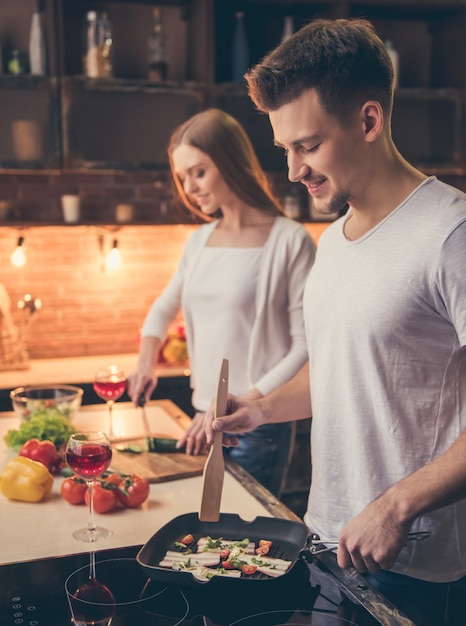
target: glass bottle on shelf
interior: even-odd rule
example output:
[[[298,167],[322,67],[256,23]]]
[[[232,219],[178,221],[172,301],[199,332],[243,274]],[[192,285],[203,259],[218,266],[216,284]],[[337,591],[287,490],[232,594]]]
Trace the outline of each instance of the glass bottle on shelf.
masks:
[[[232,82],[244,83],[244,75],[249,68],[249,48],[244,21],[244,12],[238,11],[235,15],[235,25],[233,37],[232,62]]]
[[[32,16],[29,39],[29,61],[30,73],[33,75],[46,76],[46,40],[45,33],[44,16],[40,2],[37,2]]]
[[[87,11],[84,35],[84,45],[83,72],[85,76],[93,78],[108,78],[113,76],[113,71],[112,52],[113,42],[111,22],[107,13],[99,13],[95,11]]]
[[[162,17],[161,7],[153,7],[153,29],[148,37],[147,42],[148,68],[148,77],[150,81],[161,82],[167,80],[168,70],[168,65],[165,32]]]

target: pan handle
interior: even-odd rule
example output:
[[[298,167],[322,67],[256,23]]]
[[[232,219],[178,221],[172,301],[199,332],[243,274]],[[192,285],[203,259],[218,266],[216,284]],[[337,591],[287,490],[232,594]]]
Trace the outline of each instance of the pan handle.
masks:
[[[304,549],[300,551],[298,555],[298,559],[300,559],[310,564],[314,561],[314,556],[309,547],[308,549]]]
[[[312,556],[325,552],[336,550],[338,546],[338,540],[321,539],[317,534],[312,534],[307,537],[306,546],[306,550],[310,552]],[[431,531],[416,531],[408,533],[407,541],[418,541],[426,539],[430,537],[432,533]]]
[[[307,536],[304,548],[300,551],[298,555],[298,559],[302,559],[307,563],[312,563],[314,559],[314,554],[313,556],[312,549],[313,545],[312,543],[315,539],[317,535],[311,534]]]

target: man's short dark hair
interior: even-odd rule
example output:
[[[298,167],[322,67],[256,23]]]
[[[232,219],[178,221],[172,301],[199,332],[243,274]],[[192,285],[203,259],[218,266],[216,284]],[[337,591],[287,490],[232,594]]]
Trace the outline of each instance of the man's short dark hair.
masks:
[[[246,78],[250,97],[258,109],[264,112],[273,111],[294,100],[308,89],[315,89],[322,105],[328,114],[337,116],[342,122],[349,120],[353,113],[367,100],[379,101],[387,117],[391,112],[393,97],[393,67],[384,45],[369,22],[362,19],[348,19],[326,20],[322,19],[310,22],[283,42],[247,73]]]

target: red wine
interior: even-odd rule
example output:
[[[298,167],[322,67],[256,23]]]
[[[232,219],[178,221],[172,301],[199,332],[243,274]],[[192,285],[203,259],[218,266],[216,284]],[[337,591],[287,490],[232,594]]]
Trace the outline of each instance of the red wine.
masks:
[[[125,390],[126,384],[126,380],[122,380],[112,381],[111,380],[102,382],[98,381],[94,382],[93,387],[95,392],[104,400],[108,401],[112,401],[116,400],[122,396]]]
[[[101,584],[91,579],[88,583],[80,587],[71,598],[73,610],[74,623],[84,626],[87,625],[104,626],[108,625],[115,614],[115,599],[112,593],[105,585]]]
[[[90,443],[86,443],[75,450],[68,449],[66,453],[66,459],[67,463],[74,473],[84,479],[90,479],[101,475],[109,467],[112,456],[112,449],[102,445]]]

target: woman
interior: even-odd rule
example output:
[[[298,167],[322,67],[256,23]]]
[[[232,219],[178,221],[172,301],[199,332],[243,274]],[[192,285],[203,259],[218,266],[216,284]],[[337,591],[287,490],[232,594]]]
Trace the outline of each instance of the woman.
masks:
[[[206,449],[203,418],[215,394],[219,368],[222,358],[229,359],[229,391],[250,399],[260,398],[292,377],[307,360],[302,309],[303,287],[315,255],[315,245],[303,226],[283,216],[279,205],[273,196],[248,136],[237,120],[217,109],[209,109],[190,118],[173,133],[168,150],[171,171],[177,193],[186,207],[206,221],[188,240],[177,270],[162,294],[154,302],[144,322],[137,371],[129,377],[128,392],[135,403],[143,391],[148,399],[157,383],[156,370],[158,354],[169,326],[181,308],[185,322],[191,372],[192,404],[196,411],[192,424],[178,443],[190,454],[204,453]],[[238,447],[226,452],[277,496],[281,494],[293,441],[291,424],[263,426],[243,436]]]

